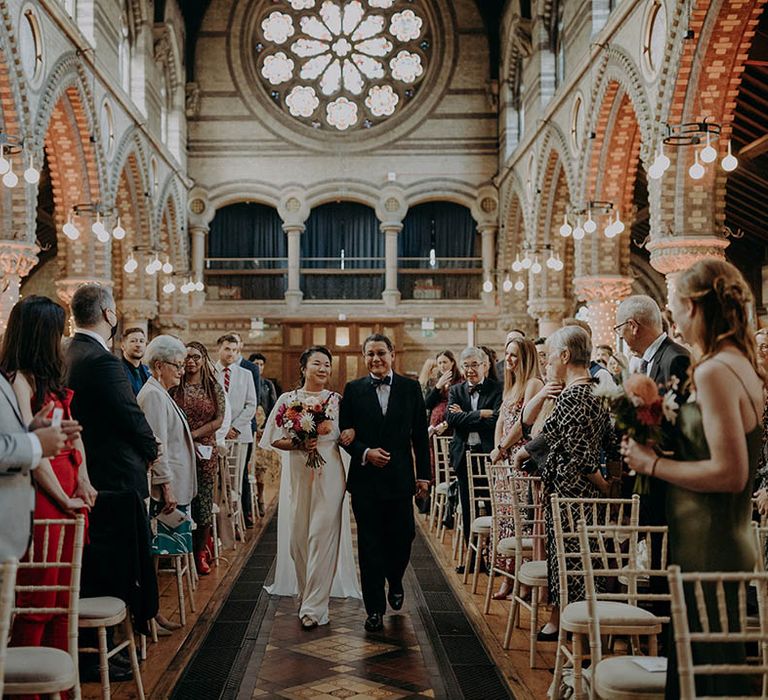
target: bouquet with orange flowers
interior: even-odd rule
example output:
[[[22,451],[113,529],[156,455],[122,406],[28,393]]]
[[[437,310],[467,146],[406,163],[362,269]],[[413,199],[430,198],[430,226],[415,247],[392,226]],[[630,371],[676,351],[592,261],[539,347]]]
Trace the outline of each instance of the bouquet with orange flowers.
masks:
[[[296,396],[290,401],[281,405],[275,417],[276,425],[284,429],[296,447],[306,447],[309,441],[330,433],[334,427],[332,423],[338,407],[338,401],[333,399],[339,395],[333,393],[324,401],[311,401],[303,402]],[[307,449],[307,459],[306,466],[312,469],[319,469],[326,461],[315,448]]]
[[[665,437],[670,434],[669,427],[675,425],[679,408],[676,392],[676,380],[663,390],[648,376],[636,373],[629,376],[620,387],[596,388],[595,393],[603,397],[613,417],[616,428],[639,443],[650,446],[662,453],[665,449]],[[649,483],[647,477],[638,474],[635,483],[635,492],[642,495],[649,493]]]

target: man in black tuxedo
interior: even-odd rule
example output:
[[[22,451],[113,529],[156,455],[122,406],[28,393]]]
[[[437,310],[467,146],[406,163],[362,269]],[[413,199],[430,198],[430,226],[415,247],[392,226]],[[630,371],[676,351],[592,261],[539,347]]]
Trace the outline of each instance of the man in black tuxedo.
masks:
[[[404,598],[402,579],[410,558],[411,546],[415,533],[413,497],[426,495],[431,477],[426,411],[420,385],[416,382],[393,372],[394,348],[388,336],[373,334],[363,343],[363,353],[369,375],[348,383],[345,388],[340,411],[340,430],[355,429],[354,439],[344,447],[351,457],[347,484],[358,529],[358,549],[363,597],[367,615],[365,630],[381,631],[387,599],[392,609],[401,610]],[[389,586],[385,601],[385,580]]]
[[[461,354],[460,363],[467,381],[450,387],[446,420],[454,432],[450,445],[451,464],[458,478],[460,503],[462,508],[463,530],[464,540],[468,541],[471,526],[470,517],[469,491],[466,450],[489,453],[494,449],[494,433],[502,399],[502,384],[488,378],[488,357],[479,347],[468,347]],[[463,574],[463,566],[456,570]]]
[[[75,325],[75,333],[66,351],[66,384],[73,390],[72,411],[82,425],[82,436],[91,482],[100,494],[89,518],[89,542],[84,551],[82,588],[84,596],[115,596],[129,604],[140,630],[148,629],[146,623],[157,614],[159,597],[150,546],[151,540],[148,517],[144,501],[148,497],[147,468],[158,457],[158,443],[138,404],[121,359],[110,352],[108,344],[115,334],[118,324],[115,302],[109,289],[95,284],[81,286],[73,295],[71,309]],[[110,660],[109,676],[113,680],[131,679],[130,668],[121,663],[122,657],[118,654]],[[96,660],[86,659],[93,665],[82,667],[81,678],[98,679]]]

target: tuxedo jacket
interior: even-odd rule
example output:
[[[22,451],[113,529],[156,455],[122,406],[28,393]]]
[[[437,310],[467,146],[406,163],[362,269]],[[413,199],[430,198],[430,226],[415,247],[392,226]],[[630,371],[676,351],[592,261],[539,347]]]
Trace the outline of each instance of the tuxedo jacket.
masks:
[[[241,356],[236,364],[241,368],[247,370],[251,374],[253,381],[258,404],[258,400],[264,388],[260,372],[259,366]],[[254,406],[254,415],[251,420],[251,432],[256,432],[258,427],[255,415],[256,408]],[[267,416],[270,414],[267,411]]]
[[[431,480],[428,428],[424,400],[419,382],[393,373],[386,416],[382,415],[377,392],[368,376],[349,382],[345,387],[340,409],[340,429],[354,428],[356,434],[353,443],[344,449],[351,455],[351,461],[347,481],[347,488],[351,494],[384,499],[411,497],[415,492],[414,464],[416,477],[420,480]],[[362,462],[366,449],[379,447],[390,452],[390,462],[383,468]]]
[[[446,420],[448,424],[454,431],[450,447],[451,464],[455,470],[460,471],[466,468],[466,459],[467,441],[470,433],[477,432],[480,438],[480,450],[490,453],[495,446],[494,441],[495,428],[498,417],[502,399],[502,384],[487,378],[482,383],[478,400],[477,411],[472,409],[471,399],[466,381],[452,386],[449,391],[448,410],[452,404],[457,404],[462,408],[462,413],[452,413],[446,410]],[[493,411],[493,416],[489,418],[480,418],[480,409],[489,409]]]
[[[158,454],[157,442],[137,402],[121,360],[108,351],[96,339],[76,332],[66,351],[67,385],[74,393],[71,407],[73,417],[80,421],[90,480],[97,491],[135,491],[142,498],[148,498],[147,472],[149,464],[155,460]]]
[[[6,379],[0,375],[0,562],[12,558],[21,558],[29,543],[35,498],[29,470],[33,466],[34,452],[13,389]]]
[[[691,362],[690,353],[682,346],[666,337],[654,355],[648,376],[656,383],[665,387],[670,380],[674,377],[679,380],[678,396],[687,396],[686,384],[688,380],[688,372]]]
[[[243,443],[253,443],[253,429],[252,422],[256,413],[257,397],[255,385],[250,372],[236,364],[232,364],[228,367],[231,371],[230,376],[229,391],[225,391],[231,410],[231,424],[239,433],[236,442]],[[218,362],[216,368],[216,376],[221,386],[225,389],[224,376],[224,367]]]

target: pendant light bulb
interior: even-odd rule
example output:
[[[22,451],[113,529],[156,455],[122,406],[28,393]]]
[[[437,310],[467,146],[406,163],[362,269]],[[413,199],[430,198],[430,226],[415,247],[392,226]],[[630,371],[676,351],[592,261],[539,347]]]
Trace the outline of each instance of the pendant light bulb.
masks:
[[[9,161],[5,158],[4,151],[4,145],[0,145],[0,176],[5,174],[10,170],[10,165]]]
[[[557,260],[553,252],[551,252],[545,264],[548,269],[557,270]]]
[[[665,155],[664,148],[664,143],[662,140],[660,147],[658,158],[659,165],[661,169],[662,174],[668,169],[671,163],[670,159]]]
[[[503,282],[502,288],[505,293],[509,293],[513,288],[513,283],[508,273]]]
[[[126,235],[125,229],[121,225],[120,218],[118,215],[117,219],[116,224],[112,231],[112,236],[117,240],[123,240]]]
[[[572,227],[568,224],[567,214],[564,214],[564,224],[560,227],[559,232],[561,236],[565,237],[569,237],[573,231]]]
[[[732,153],[731,141],[729,139],[727,146],[727,155],[722,159],[721,163],[721,167],[727,172],[731,172],[737,168],[738,164],[738,160]]]
[[[519,279],[515,282],[514,287],[514,289],[519,292],[523,291],[525,289],[525,285],[523,281]]]
[[[617,209],[616,219],[613,225],[614,227],[615,235],[619,235],[624,232],[626,228],[624,223],[620,219],[619,213]]]
[[[700,158],[703,163],[711,163],[715,161],[717,157],[717,152],[715,148],[711,145],[711,139],[710,134],[711,133],[707,132],[706,137],[706,146],[702,150],[700,154]]]
[[[661,165],[658,155],[653,162],[648,171],[648,176],[650,179],[657,180],[661,178],[664,174],[664,170]]]
[[[162,266],[162,272],[165,274],[172,274],[173,270],[173,266],[172,265],[168,259],[167,258],[165,262]]]
[[[538,256],[535,256],[530,269],[533,274],[539,274],[542,270],[542,266],[539,261]]]
[[[530,257],[528,252],[526,251],[523,259],[521,263],[522,264],[522,268],[526,270],[530,269],[532,265],[532,261]]]
[[[79,239],[80,233],[76,226],[73,224],[71,213],[66,224],[63,225],[62,231],[68,239],[73,241]]]
[[[434,247],[431,247],[429,253],[429,266],[433,269],[437,267],[437,264],[436,251]]]
[[[588,217],[584,224],[583,228],[585,233],[592,234],[596,230],[597,226],[595,222],[592,218],[591,209],[588,209]]]
[[[192,286],[194,286],[194,290],[198,292],[202,292],[204,289],[204,283],[200,280],[199,280]]]
[[[33,185],[38,183],[40,179],[40,173],[34,167],[34,162],[32,157],[30,157],[29,166],[25,171],[23,175],[26,182]]]
[[[580,219],[578,219],[577,224],[573,231],[573,236],[574,240],[581,240],[585,237],[585,232],[581,225]]]
[[[12,165],[12,159],[7,162],[9,162],[9,167],[7,171],[4,175],[2,179],[3,184],[10,189],[14,188],[18,183],[18,176],[13,172]]]
[[[487,278],[484,282],[482,288],[483,292],[488,293],[494,292],[493,291],[493,283],[491,279]]]
[[[131,274],[135,272],[138,267],[138,263],[133,254],[132,251],[129,256],[124,265],[124,269],[126,273]]]
[[[520,272],[523,268],[522,262],[520,261],[519,252],[516,255],[515,261],[513,262],[511,267],[514,272]]]
[[[163,292],[167,294],[170,294],[174,292],[176,288],[175,284],[171,281],[169,281],[164,284],[163,288]]]
[[[697,180],[702,179],[706,171],[699,161],[699,155],[698,151],[695,151],[695,161],[689,169],[689,175],[692,179]]]

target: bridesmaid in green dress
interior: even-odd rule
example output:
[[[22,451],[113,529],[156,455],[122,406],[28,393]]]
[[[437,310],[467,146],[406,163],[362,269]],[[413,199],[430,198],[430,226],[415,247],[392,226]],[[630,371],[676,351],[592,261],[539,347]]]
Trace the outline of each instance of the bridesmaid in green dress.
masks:
[[[681,407],[677,422],[675,458],[661,458],[651,449],[625,437],[621,447],[629,466],[638,472],[668,481],[666,509],[669,528],[669,563],[679,565],[683,571],[751,571],[756,561],[751,529],[751,493],[760,452],[763,405],[763,383],[747,309],[753,295],[738,269],[723,260],[703,260],[679,275],[670,303],[675,322],[694,351],[691,400]],[[747,676],[716,676],[697,679],[697,694],[730,696],[750,694],[750,684]],[[744,644],[725,643],[720,645],[708,644],[694,649],[694,663],[744,663]],[[680,697],[674,646],[670,643],[666,698]],[[696,606],[687,595],[687,611],[691,629],[700,629]],[[708,603],[710,622],[717,624],[714,589]],[[733,597],[728,604],[737,620],[737,601]]]

